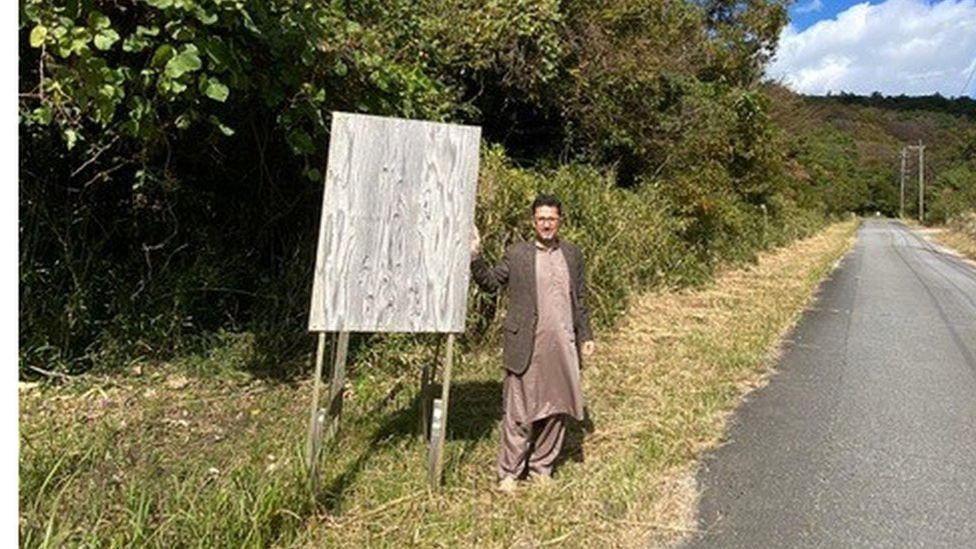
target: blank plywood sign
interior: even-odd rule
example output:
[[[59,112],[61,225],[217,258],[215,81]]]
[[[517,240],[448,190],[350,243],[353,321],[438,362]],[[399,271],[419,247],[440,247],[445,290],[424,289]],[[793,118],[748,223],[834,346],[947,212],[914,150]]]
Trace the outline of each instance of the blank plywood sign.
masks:
[[[400,119],[334,112],[309,320],[309,331],[422,332],[464,332],[470,257],[470,236],[474,213],[481,129],[477,127]]]

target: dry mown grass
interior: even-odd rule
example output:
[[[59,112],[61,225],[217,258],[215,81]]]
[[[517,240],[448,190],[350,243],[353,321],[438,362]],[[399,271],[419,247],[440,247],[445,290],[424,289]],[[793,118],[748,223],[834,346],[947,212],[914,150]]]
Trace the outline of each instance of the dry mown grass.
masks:
[[[964,256],[971,260],[976,261],[976,213],[970,213],[969,215],[960,217],[949,224],[939,233],[935,235],[935,239],[952,248]]]
[[[969,260],[976,261],[976,211],[957,217],[945,225],[929,226],[924,226],[913,220],[901,220],[907,225],[926,238],[951,249]]]
[[[325,452],[318,491],[313,495],[301,481],[308,386],[267,383],[212,385],[146,376],[125,387],[94,389],[37,388],[21,394],[21,535],[31,531],[31,546],[41,545],[50,519],[53,542],[72,544],[92,539],[106,545],[334,546],[628,547],[669,543],[695,529],[695,472],[697,457],[718,442],[727,415],[743,393],[763,382],[780,338],[811,298],[813,289],[851,244],[854,223],[844,223],[783,249],[762,255],[756,265],[728,272],[702,289],[641,296],[611,334],[602,335],[597,355],[583,373],[593,430],[574,430],[568,445],[572,451],[551,485],[523,485],[513,497],[493,492],[500,393],[499,356],[461,356],[452,391],[444,489],[429,494],[425,480],[426,443],[416,435],[416,384],[412,373],[396,378],[352,377],[341,438]],[[69,455],[69,462],[53,467],[48,456]]]
[[[695,529],[695,461],[702,451],[717,443],[727,413],[742,393],[761,382],[778,340],[810,299],[813,288],[850,245],[853,223],[835,226],[818,236],[762,256],[756,266],[727,273],[705,288],[687,292],[646,295],[638,299],[614,333],[601,341],[598,356],[584,372],[584,384],[595,429],[585,437],[583,462],[569,461],[560,469],[557,482],[549,486],[525,485],[513,498],[491,492],[496,432],[475,442],[452,440],[445,490],[428,498],[419,483],[397,493],[386,505],[377,500],[325,520],[313,539],[317,542],[380,545],[408,544],[458,546],[637,546],[649,542],[662,543]],[[381,490],[389,471],[379,467],[363,485],[362,501],[372,501],[371,490]],[[409,464],[409,468],[422,468],[421,459]],[[454,406],[466,405],[457,398]]]

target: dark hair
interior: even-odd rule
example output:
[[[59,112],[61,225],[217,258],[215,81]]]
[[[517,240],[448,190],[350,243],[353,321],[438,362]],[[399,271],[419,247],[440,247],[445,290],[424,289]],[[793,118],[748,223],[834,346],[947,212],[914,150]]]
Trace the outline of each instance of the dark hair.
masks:
[[[551,207],[555,207],[561,217],[561,202],[555,195],[549,194],[545,194],[539,193],[531,204],[531,212],[534,216],[536,209],[545,206]]]

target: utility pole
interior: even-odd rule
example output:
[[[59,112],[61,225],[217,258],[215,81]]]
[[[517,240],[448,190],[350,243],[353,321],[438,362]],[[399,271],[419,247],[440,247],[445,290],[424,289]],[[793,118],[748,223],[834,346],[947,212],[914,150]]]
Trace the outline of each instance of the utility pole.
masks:
[[[919,153],[919,221],[924,223],[924,148],[925,148],[920,139],[919,141],[918,149]]]
[[[904,149],[914,149],[918,150],[919,158],[918,177],[919,181],[918,210],[918,218],[920,222],[924,222],[924,151],[925,147],[920,139],[918,145],[910,145],[904,148],[902,160],[904,166]]]
[[[904,218],[904,204],[905,182],[906,170],[907,150],[904,146],[901,151],[900,181],[900,201],[899,218]]]

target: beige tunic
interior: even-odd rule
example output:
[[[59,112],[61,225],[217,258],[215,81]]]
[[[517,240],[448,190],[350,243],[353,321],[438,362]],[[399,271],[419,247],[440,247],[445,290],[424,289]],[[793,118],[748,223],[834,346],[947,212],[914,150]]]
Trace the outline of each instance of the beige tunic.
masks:
[[[535,332],[533,354],[528,368],[522,376],[510,374],[504,379],[503,388],[506,411],[514,421],[525,424],[557,414],[569,414],[582,421],[584,404],[581,388],[578,356],[574,332],[572,303],[568,268],[562,250],[557,246],[550,249],[536,248],[536,284],[538,317]]]

